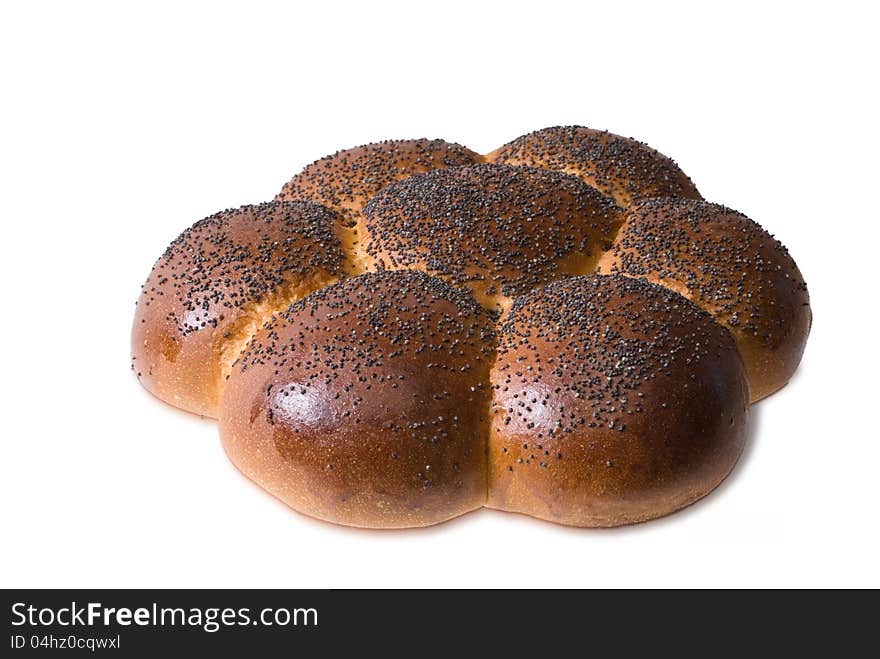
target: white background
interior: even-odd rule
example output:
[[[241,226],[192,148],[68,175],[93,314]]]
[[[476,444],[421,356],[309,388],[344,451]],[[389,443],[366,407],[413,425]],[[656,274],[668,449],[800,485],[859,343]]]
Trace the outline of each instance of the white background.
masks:
[[[2,222],[2,405],[0,587],[675,586],[880,586],[878,527],[880,437],[877,428],[877,187],[879,167],[876,24],[863,3],[653,3],[445,2],[338,5],[325,1],[282,5],[159,3],[4,3],[0,15],[0,186]],[[663,520],[613,531],[574,530],[488,509],[428,530],[380,533],[333,526],[295,514],[238,475],[221,450],[214,423],[166,407],[141,389],[129,369],[129,329],[140,285],[167,243],[190,223],[219,209],[271,198],[297,170],[329,151],[384,138],[443,137],[485,152],[532,129],[572,122],[640,138],[676,159],[707,198],[741,209],[787,244],[809,283],[815,320],[802,367],[789,386],[755,408],[749,446],[731,478],[703,502]]]

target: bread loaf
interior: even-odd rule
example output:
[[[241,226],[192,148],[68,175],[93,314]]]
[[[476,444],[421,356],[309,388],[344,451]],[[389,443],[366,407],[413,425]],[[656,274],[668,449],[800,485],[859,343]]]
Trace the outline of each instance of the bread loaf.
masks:
[[[798,368],[812,318],[804,279],[785,248],[750,219],[726,207],[703,201],[694,184],[672,160],[638,141],[582,127],[554,127],[525,135],[484,156],[443,140],[393,140],[341,151],[311,164],[286,184],[274,202],[225,211],[194,224],[168,247],[141,290],[132,333],[132,367],[147,390],[172,405],[207,416],[219,416],[222,445],[240,471],[296,510],[332,522],[375,529],[431,525],[485,506],[582,527],[622,525],[666,515],[711,492],[733,467],[745,443],[748,405],[782,387]]]

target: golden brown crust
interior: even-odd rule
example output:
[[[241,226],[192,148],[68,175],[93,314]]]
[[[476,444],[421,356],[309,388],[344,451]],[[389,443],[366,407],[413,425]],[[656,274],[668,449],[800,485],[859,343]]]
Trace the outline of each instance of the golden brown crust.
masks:
[[[467,285],[485,307],[500,310],[508,307],[510,298],[566,275],[592,272],[601,253],[609,247],[624,214],[610,199],[571,175],[541,169],[495,165],[477,165],[438,170],[410,177],[387,187],[367,204],[363,212],[362,231],[364,255],[375,267],[391,269],[420,269],[458,286]]]
[[[783,386],[795,372],[801,358],[809,332],[812,319],[806,285],[797,266],[783,245],[746,216],[723,206],[702,201],[674,199],[652,199],[633,205],[612,249],[600,261],[599,272],[624,274],[649,280],[677,291],[707,311],[734,335],[747,369],[753,401],[761,399]]]
[[[575,526],[617,526],[661,516],[689,504],[712,490],[732,468],[745,442],[748,394],[743,366],[730,335],[700,309],[672,291],[643,281],[619,276],[589,276],[559,281],[517,299],[498,333],[498,357],[492,370],[493,416],[489,447],[489,506]]]
[[[702,199],[693,183],[671,159],[641,142],[606,132],[579,126],[561,126],[539,130],[520,137],[494,151],[486,157],[488,161],[504,164],[530,166],[562,171],[576,175],[588,184],[613,197],[623,208],[635,200],[653,197],[679,197]]]
[[[221,405],[220,428],[222,441],[230,458],[243,473],[299,512],[346,525],[387,528],[421,526],[437,523],[482,506],[485,501],[485,455],[489,400],[488,373],[495,348],[491,319],[469,295],[421,272],[377,272],[354,277],[314,293],[281,314],[255,336],[230,377]]]
[[[306,202],[272,202],[218,213],[194,224],[175,240],[153,267],[138,300],[132,333],[132,366],[143,385],[153,394],[172,405],[206,416],[216,416],[223,375],[251,333],[260,327],[263,317],[341,276],[343,256],[332,230],[338,216],[328,209]]]

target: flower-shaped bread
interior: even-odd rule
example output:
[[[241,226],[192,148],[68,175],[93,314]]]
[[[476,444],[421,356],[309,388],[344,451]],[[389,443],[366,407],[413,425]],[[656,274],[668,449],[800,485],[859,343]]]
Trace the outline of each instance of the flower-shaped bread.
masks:
[[[221,439],[229,457],[244,474],[300,512],[338,523],[377,528],[428,526],[486,505],[576,526],[614,526],[654,518],[683,507],[711,491],[733,467],[745,442],[748,405],[785,385],[798,365],[811,324],[808,293],[796,265],[782,245],[743,214],[702,200],[691,180],[668,158],[637,141],[581,127],[558,127],[527,134],[485,156],[440,140],[387,141],[339,152],[305,167],[271,202],[224,211],[195,224],[172,243],[153,268],[138,302],[132,336],[133,368],[146,388],[170,404],[220,420]]]

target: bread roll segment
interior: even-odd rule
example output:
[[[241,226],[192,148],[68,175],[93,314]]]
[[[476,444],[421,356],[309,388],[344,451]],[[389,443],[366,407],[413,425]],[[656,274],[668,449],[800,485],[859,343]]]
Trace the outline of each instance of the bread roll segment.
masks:
[[[336,280],[343,271],[344,256],[332,229],[338,217],[330,210],[308,202],[271,202],[217,213],[194,224],[173,241],[153,268],[138,299],[132,332],[132,368],[146,389],[167,403],[198,414],[215,417],[225,375],[250,335],[276,310],[285,308],[293,301]]]
[[[358,252],[359,238],[356,226],[364,206],[372,197],[391,184],[415,174],[444,168],[475,164],[483,161],[481,156],[460,145],[442,140],[416,139],[412,140],[388,140],[339,151],[310,164],[283,186],[276,199],[281,200],[305,199],[321,204],[338,212],[346,220],[338,235],[347,253],[353,255]],[[348,270],[349,274],[358,274],[368,268],[354,260]]]
[[[601,253],[609,247],[624,214],[613,201],[571,175],[541,169],[495,165],[477,165],[438,170],[413,176],[389,186],[370,200],[364,209],[360,229],[364,254],[359,260],[384,269],[420,269],[458,286],[467,286],[485,307],[499,311],[508,307],[511,298],[565,275],[592,272]]]
[[[437,139],[416,139],[412,140],[388,140],[346,149],[324,157],[309,165],[285,184],[277,196],[277,200],[305,199],[331,208],[353,220],[369,199],[390,184],[414,174],[443,168],[480,163],[483,157],[462,146]]]
[[[636,200],[652,197],[679,197],[701,199],[700,194],[688,176],[669,158],[643,143],[610,133],[580,126],[558,126],[535,131],[517,138],[486,156],[486,161],[503,164],[538,167],[571,173],[606,194],[612,196],[619,205],[624,207]]]
[[[651,199],[630,206],[625,224],[617,236],[613,247],[599,262],[598,272],[608,274],[617,273],[649,280],[677,291],[707,311],[731,332],[737,343],[749,376],[752,401],[757,401],[784,386],[796,370],[804,350],[812,319],[807,288],[799,269],[783,245],[745,215],[720,205],[698,200],[672,199]]]
[[[220,434],[227,455],[243,473],[296,510],[321,519],[354,526],[388,528],[424,526],[440,522],[483,506],[486,495],[486,445],[489,404],[488,374],[494,352],[494,326],[486,313],[469,295],[423,273],[404,271],[364,274],[324,288],[292,306],[257,333],[231,375],[221,403]]]
[[[555,282],[517,299],[498,333],[498,356],[492,370],[493,412],[489,448],[489,506],[573,526],[618,526],[663,516],[695,501],[717,486],[734,465],[745,443],[749,396],[743,365],[730,335],[703,311],[673,291],[640,280],[617,276],[583,276]]]

